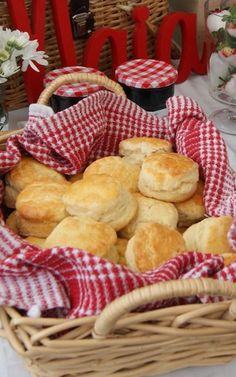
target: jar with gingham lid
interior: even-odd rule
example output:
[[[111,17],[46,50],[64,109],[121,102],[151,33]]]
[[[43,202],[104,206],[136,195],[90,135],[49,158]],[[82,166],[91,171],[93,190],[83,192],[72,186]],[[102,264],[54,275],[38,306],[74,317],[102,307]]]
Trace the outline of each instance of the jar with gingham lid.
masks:
[[[81,100],[94,93],[105,88],[99,85],[86,82],[81,83],[79,82],[77,83],[73,83],[60,86],[53,94],[50,99],[49,105],[53,108],[54,112],[58,112],[64,110],[69,107],[77,103]],[[45,87],[58,77],[65,74],[74,73],[93,73],[104,76],[102,72],[94,68],[81,66],[70,66],[53,70],[49,72],[45,75],[44,82]]]
[[[133,59],[117,67],[115,74],[116,79],[122,86],[128,98],[146,110],[152,112],[166,108],[166,100],[174,94],[174,85],[177,79],[178,73],[175,67],[163,61],[159,61],[154,59]]]

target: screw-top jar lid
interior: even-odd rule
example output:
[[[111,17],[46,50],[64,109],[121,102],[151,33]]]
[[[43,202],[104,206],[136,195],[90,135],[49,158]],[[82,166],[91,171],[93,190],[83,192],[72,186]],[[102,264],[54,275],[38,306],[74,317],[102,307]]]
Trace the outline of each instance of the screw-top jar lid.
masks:
[[[96,84],[86,83],[76,83],[72,84],[63,85],[56,90],[55,94],[59,96],[72,97],[85,97],[102,89],[104,89],[103,87]],[[54,80],[58,77],[65,74],[74,73],[93,73],[104,76],[102,72],[94,68],[89,67],[77,66],[72,66],[68,67],[64,67],[49,72],[45,75],[44,82],[45,88],[50,82]]]
[[[161,88],[169,86],[176,82],[178,74],[178,71],[171,65],[165,62],[152,59],[136,59],[127,62],[117,67],[115,72],[116,80],[125,85],[131,87],[147,89],[150,88]]]

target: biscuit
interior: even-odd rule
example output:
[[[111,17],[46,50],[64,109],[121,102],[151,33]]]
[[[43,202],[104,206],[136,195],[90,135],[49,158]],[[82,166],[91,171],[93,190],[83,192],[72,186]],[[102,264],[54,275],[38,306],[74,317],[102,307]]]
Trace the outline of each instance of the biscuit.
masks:
[[[83,175],[82,173],[78,173],[78,174],[73,175],[68,178],[68,181],[71,183],[73,183],[79,180],[83,179]]]
[[[177,231],[182,234],[189,228],[187,227],[178,227],[177,225]]]
[[[29,221],[31,220],[35,222],[53,222],[58,223],[67,216],[67,213],[62,198],[63,195],[70,184],[65,182],[65,184],[54,182],[36,182],[26,186],[20,193],[17,198],[16,203],[16,208],[19,214],[24,218]]]
[[[57,226],[58,222],[36,221],[29,220],[22,217],[16,210],[16,225],[18,232],[18,234],[24,237],[32,236],[33,237],[41,238],[45,238],[51,233],[53,229]]]
[[[129,192],[117,181],[107,175],[91,175],[91,176],[71,184],[68,188],[63,196],[63,200],[66,210],[70,215],[77,216],[87,216],[97,221],[100,221],[109,224],[117,231],[119,230],[129,223],[134,216],[137,210],[137,202],[130,192]]]
[[[140,170],[140,167],[129,164],[125,160],[118,156],[107,156],[109,157],[104,157],[97,160],[91,163],[85,170],[83,174],[83,178],[86,178],[92,175],[104,174],[112,177],[119,181],[129,192],[136,192],[137,190],[138,179]]]
[[[165,202],[155,199],[146,197],[139,193],[134,193],[133,195],[137,201],[138,205],[138,209],[136,214],[134,218],[128,223],[126,227],[125,227],[119,231],[119,235],[123,238],[130,239],[134,235],[136,230],[147,223],[159,223],[168,226],[172,228],[176,228],[178,220],[178,213],[174,205],[175,204]]]
[[[14,231],[14,233],[18,234],[17,219],[17,213],[18,212],[14,211],[6,218],[6,224],[10,229]]]
[[[149,156],[151,154],[158,152],[172,152],[172,146],[170,142],[166,140],[152,137],[132,137],[134,138],[129,138],[121,141],[119,145],[119,155],[125,158],[125,160],[133,164],[141,165],[145,157]]]
[[[37,181],[51,181],[61,183],[65,183],[66,179],[63,175],[57,172],[53,169],[39,162],[32,157],[28,156],[24,156],[21,160],[11,171],[6,174],[5,179],[6,186],[4,201],[6,205],[10,208],[15,208],[15,203],[17,196],[27,185]]]
[[[115,246],[117,251],[118,257],[118,261],[116,262],[122,265],[126,265],[125,253],[127,246],[128,241],[127,239],[117,238],[117,239]]]
[[[117,237],[116,233],[112,227],[107,224],[95,221],[87,217],[73,217],[69,216],[60,222],[52,232],[47,238],[44,246],[49,248],[51,247],[64,246],[82,249],[93,254],[104,258],[111,257],[112,253],[112,249],[116,243]]]
[[[218,217],[210,217],[190,226],[183,234],[183,237],[186,243],[186,246],[189,251],[198,251],[207,253],[211,253],[220,254],[233,252],[228,241],[227,234],[232,223],[233,219],[231,216],[222,216]]]
[[[197,188],[197,183],[199,179],[199,173],[198,164],[188,157],[175,153],[155,153],[145,158],[142,165],[139,177],[138,188],[141,193],[146,196],[169,202],[180,202],[188,199],[193,195]]]
[[[180,253],[186,250],[185,242],[182,235],[174,229],[168,227],[157,223],[149,223],[137,230],[135,234],[128,242],[126,252],[125,254],[127,265],[130,269],[136,272],[144,272],[158,267]]]
[[[119,261],[119,257],[117,249],[115,245],[110,249],[110,250],[106,256],[105,258],[111,262],[116,263],[120,262]]]
[[[188,227],[194,223],[195,223],[204,219],[205,215],[205,209],[204,205],[203,196],[204,185],[202,181],[199,181],[198,183],[196,192],[194,193],[192,197],[182,202],[176,203],[175,204],[176,208],[178,212],[179,219],[178,223],[178,227]]]
[[[235,253],[231,252],[233,253],[224,253],[220,255],[223,257],[224,261],[224,265],[226,266],[230,265],[234,263],[236,263],[236,253],[234,252]]]
[[[36,237],[28,236],[30,237],[25,238],[25,242],[26,240],[29,244],[41,247],[42,248],[44,247],[45,239]]]
[[[4,203],[6,207],[13,209],[15,209],[16,201],[16,199],[19,193],[18,191],[8,184],[6,182],[4,189],[3,203]]]

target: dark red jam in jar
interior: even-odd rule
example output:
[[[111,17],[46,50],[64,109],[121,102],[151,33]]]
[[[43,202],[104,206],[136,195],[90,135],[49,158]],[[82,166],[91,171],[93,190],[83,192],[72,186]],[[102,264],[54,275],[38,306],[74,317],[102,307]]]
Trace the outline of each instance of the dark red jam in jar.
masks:
[[[51,96],[49,104],[53,108],[54,112],[58,112],[63,110],[77,103],[84,98],[104,88],[96,84],[87,83],[81,83],[80,82],[76,83],[63,85],[57,89],[55,93]],[[102,72],[94,68],[79,66],[70,66],[61,68],[51,71],[45,75],[44,82],[45,87],[58,77],[66,74],[73,73],[93,73],[98,74],[104,76]]]
[[[178,72],[173,66],[165,62],[152,59],[136,59],[127,62],[117,67],[115,74],[116,79],[122,86],[128,98],[147,111],[155,111],[163,109],[166,107],[166,100],[170,97],[174,95],[174,85],[177,79]]]

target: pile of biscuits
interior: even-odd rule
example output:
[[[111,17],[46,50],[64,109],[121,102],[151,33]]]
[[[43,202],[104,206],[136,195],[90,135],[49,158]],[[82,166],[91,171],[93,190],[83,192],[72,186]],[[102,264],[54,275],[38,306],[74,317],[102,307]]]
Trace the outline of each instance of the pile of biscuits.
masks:
[[[172,144],[166,140],[149,137],[135,137],[121,141],[119,145],[119,155],[103,157],[93,162],[81,173],[70,177],[65,176],[42,164],[29,156],[24,156],[21,160],[5,177],[4,204],[10,213],[6,219],[6,225],[31,244],[46,248],[65,246],[82,249],[111,261],[125,265],[134,271],[146,271],[157,267],[178,254],[187,251],[197,251],[224,254],[231,261],[234,256],[227,239],[227,233],[233,220],[231,216],[213,217],[206,217],[203,200],[204,184],[199,178],[199,165],[191,159],[172,151]]]

